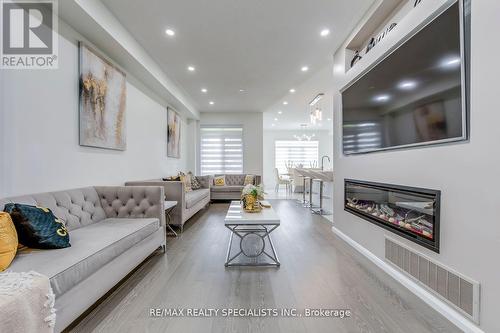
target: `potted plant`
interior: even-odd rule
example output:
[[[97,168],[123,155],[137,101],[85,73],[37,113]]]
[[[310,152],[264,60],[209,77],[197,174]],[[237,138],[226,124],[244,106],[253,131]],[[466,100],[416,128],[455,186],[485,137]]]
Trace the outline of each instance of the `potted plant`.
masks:
[[[257,212],[261,210],[259,200],[263,200],[265,192],[262,185],[256,185],[249,184],[244,187],[242,191],[241,197],[241,201],[243,205],[243,209],[248,212]]]

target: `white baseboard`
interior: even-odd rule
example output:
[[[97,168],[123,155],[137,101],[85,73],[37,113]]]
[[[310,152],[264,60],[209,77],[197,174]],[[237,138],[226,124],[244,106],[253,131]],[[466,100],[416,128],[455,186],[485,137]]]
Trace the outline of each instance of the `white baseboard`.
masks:
[[[469,333],[485,333],[483,330],[462,315],[454,309],[429,292],[410,278],[383,260],[379,258],[371,252],[335,227],[332,227],[332,231],[343,240],[392,277],[408,289],[413,293],[463,331]]]

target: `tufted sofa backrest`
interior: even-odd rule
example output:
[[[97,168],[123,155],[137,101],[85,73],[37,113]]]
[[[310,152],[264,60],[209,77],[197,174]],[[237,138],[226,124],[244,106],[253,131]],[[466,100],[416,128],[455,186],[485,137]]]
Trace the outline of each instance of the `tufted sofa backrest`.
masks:
[[[238,185],[242,185],[244,184],[245,174],[225,174],[225,179],[226,185],[233,186]],[[218,176],[220,175],[215,175]]]
[[[67,227],[69,231],[91,224],[98,222],[106,218],[106,214],[101,205],[101,201],[95,188],[92,187],[53,192],[41,193],[0,199],[0,210],[4,209],[5,204],[10,203],[19,203],[49,208],[53,212],[55,216],[65,221]]]
[[[164,188],[160,186],[99,186],[95,188],[100,200],[101,205],[107,218],[159,218],[161,225],[164,225],[164,203],[165,197],[164,192]]]

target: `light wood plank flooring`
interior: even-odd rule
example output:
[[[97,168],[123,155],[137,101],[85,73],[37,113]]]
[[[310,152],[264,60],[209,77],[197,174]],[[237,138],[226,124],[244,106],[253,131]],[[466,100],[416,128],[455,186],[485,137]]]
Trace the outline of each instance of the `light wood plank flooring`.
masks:
[[[224,268],[229,232],[222,222],[229,204],[212,204],[210,208],[199,213],[186,226],[180,238],[168,238],[167,256],[160,254],[151,257],[124,283],[109,297],[71,330],[75,332],[266,332],[274,333],[285,332],[460,332],[456,327],[338,238],[332,233],[330,222],[320,216],[314,215],[291,200],[272,201],[282,220],[282,225],[272,234],[282,264],[281,268]],[[324,318],[225,318],[221,317],[203,318],[150,318],[149,311],[150,307],[169,308],[341,308],[350,309],[353,315],[347,319]]]

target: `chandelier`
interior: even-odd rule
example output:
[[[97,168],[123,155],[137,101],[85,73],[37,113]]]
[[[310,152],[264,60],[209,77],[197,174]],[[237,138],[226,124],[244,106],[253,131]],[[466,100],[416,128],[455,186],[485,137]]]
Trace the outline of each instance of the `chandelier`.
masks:
[[[309,141],[315,137],[315,134],[308,135],[305,133],[306,127],[307,129],[307,124],[301,124],[301,130],[305,132],[300,135],[295,134],[294,137],[296,140],[301,141]]]

